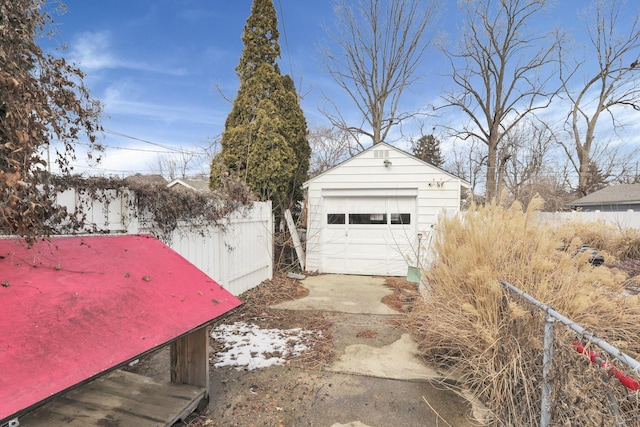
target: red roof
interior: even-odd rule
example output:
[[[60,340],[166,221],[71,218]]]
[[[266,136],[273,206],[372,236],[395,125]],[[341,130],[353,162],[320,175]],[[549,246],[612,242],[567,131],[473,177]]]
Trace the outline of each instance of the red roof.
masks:
[[[152,349],[159,347],[237,307],[242,303],[204,273],[160,241],[150,236],[53,237],[50,242],[40,242],[28,249],[21,239],[0,239],[0,410],[0,424],[42,401]]]

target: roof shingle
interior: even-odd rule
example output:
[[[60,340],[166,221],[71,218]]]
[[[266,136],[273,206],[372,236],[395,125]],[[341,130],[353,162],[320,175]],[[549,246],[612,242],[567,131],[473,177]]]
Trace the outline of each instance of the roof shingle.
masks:
[[[578,207],[583,206],[619,204],[627,204],[640,203],[640,184],[623,184],[610,186],[581,198],[570,203],[570,206]]]

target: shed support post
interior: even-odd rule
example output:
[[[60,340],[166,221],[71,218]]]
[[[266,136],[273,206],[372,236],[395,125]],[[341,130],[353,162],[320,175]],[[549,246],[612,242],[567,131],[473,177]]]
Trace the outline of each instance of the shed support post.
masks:
[[[209,398],[209,356],[208,327],[204,327],[195,331],[172,343],[170,348],[171,370],[171,382],[191,385],[206,388],[206,398]]]
[[[553,344],[554,318],[547,314],[545,321],[543,351],[542,393],[541,402],[541,414],[540,427],[549,427],[551,420],[550,410],[551,404],[551,394],[552,390],[549,375],[550,377],[553,349]]]

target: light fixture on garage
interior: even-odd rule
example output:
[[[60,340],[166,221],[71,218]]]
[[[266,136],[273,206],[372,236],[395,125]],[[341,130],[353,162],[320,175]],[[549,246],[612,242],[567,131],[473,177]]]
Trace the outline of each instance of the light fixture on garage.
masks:
[[[392,165],[392,162],[390,160],[386,159],[385,158],[384,163],[383,161],[385,167],[388,167]]]
[[[434,178],[433,181],[428,183],[428,187],[432,188],[433,187],[437,187],[438,189],[442,189],[444,185],[444,181],[442,180],[436,181]]]

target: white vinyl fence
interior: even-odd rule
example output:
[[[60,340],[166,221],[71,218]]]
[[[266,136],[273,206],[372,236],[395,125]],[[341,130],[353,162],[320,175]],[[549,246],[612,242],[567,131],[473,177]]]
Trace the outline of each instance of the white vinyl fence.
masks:
[[[233,213],[224,221],[222,227],[215,227],[202,231],[189,229],[186,225],[177,227],[167,244],[173,249],[207,274],[226,289],[236,296],[273,277],[273,225],[271,202],[254,202],[251,207],[243,208]],[[110,197],[110,203],[93,200],[89,209],[85,208],[87,220],[99,230],[111,233],[144,234],[153,234],[154,230],[145,225],[134,212],[134,208],[130,202],[130,196],[125,193],[122,197]],[[68,190],[58,195],[57,203],[73,211],[79,202],[78,196],[74,190]]]
[[[616,226],[622,229],[629,228],[640,228],[640,212],[633,211],[615,212],[606,212],[598,211],[592,212],[572,211],[570,212],[542,212],[538,214],[542,220],[553,224],[557,224],[568,221],[585,222],[601,222]]]
[[[211,277],[236,296],[258,285],[263,281],[273,277],[273,258],[272,253],[273,243],[271,202],[254,202],[251,210],[245,213],[239,212],[233,213],[228,219],[224,228],[215,228],[208,230],[204,236],[185,227],[180,227],[173,232],[170,247],[179,253]]]

